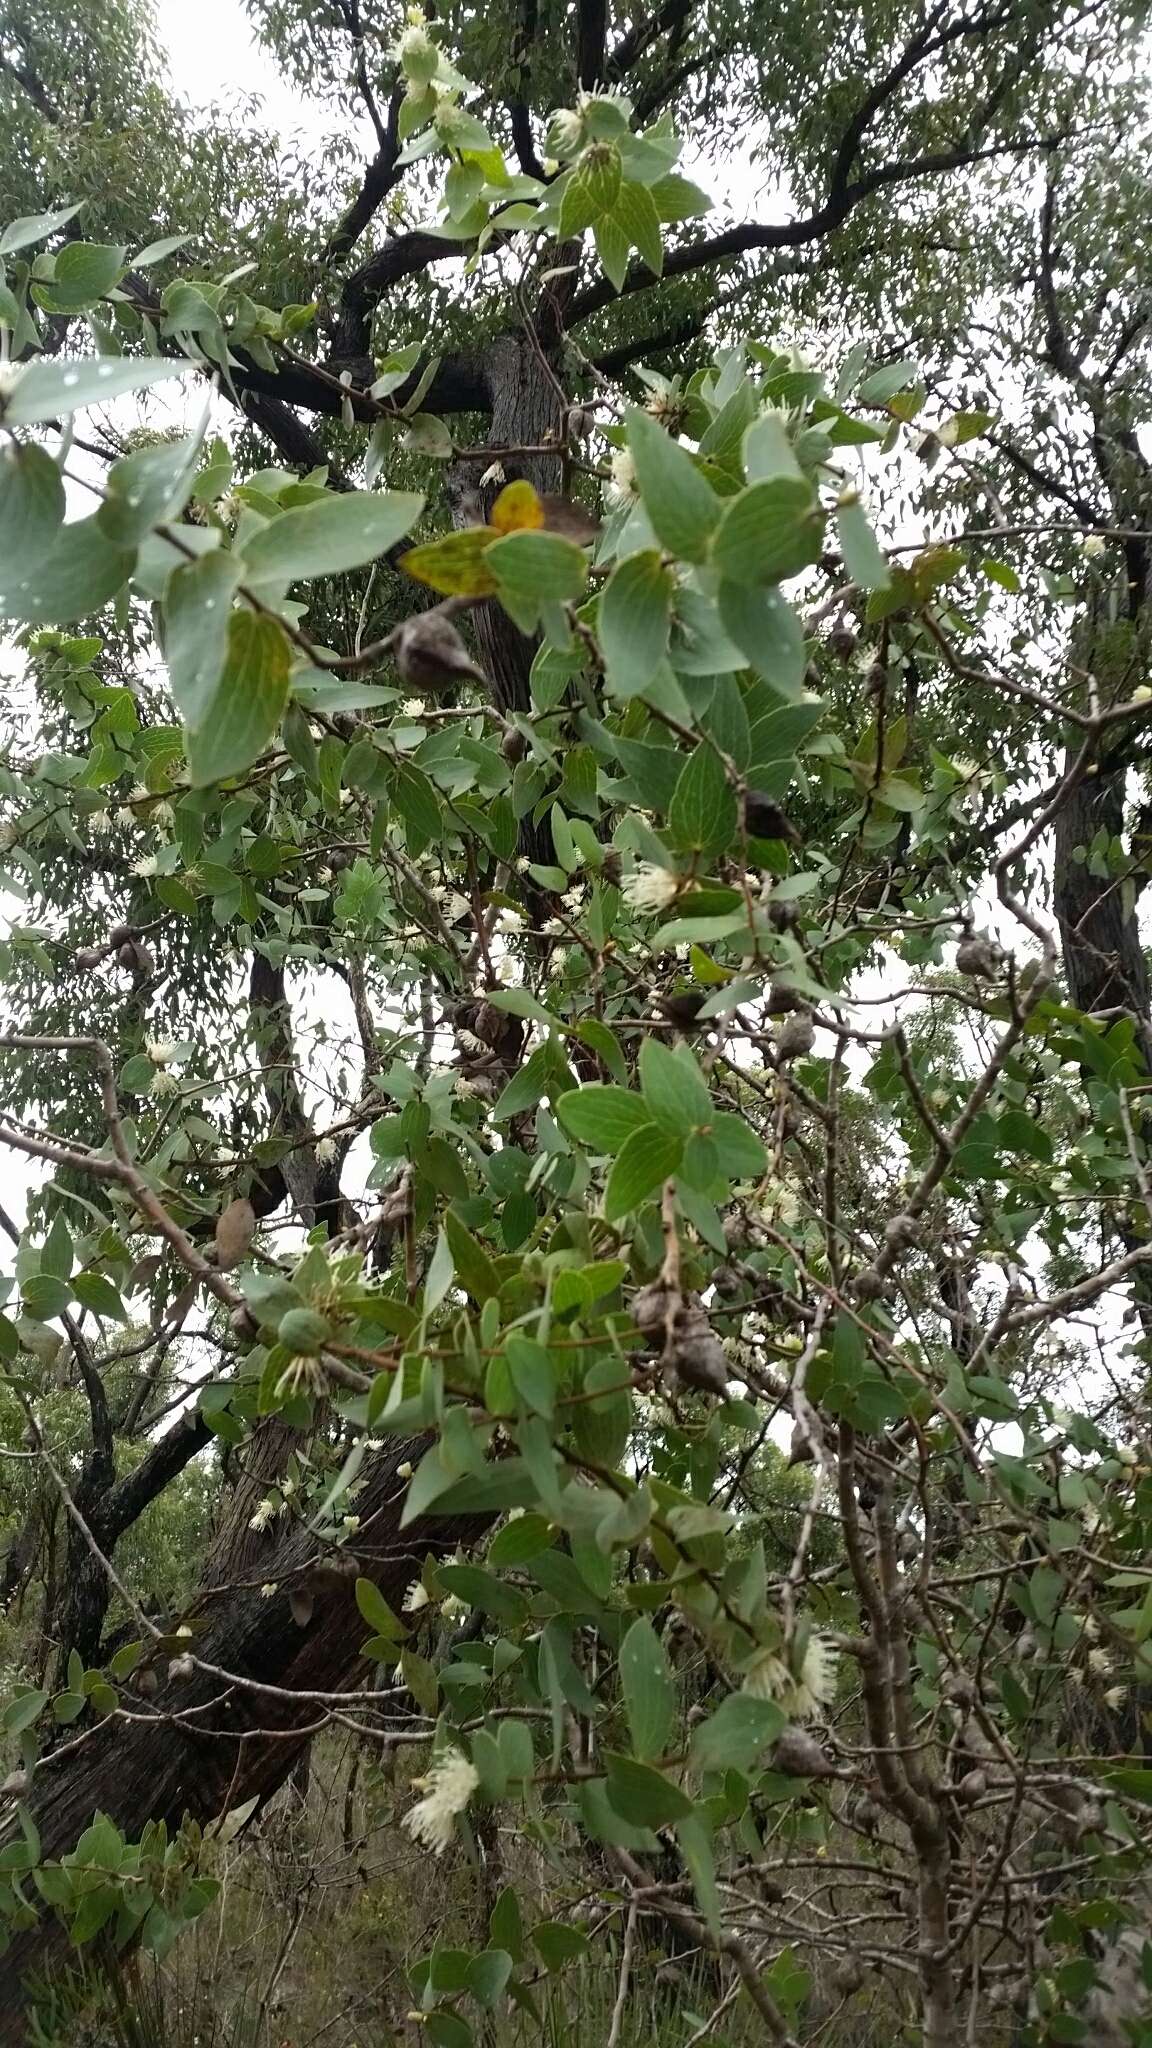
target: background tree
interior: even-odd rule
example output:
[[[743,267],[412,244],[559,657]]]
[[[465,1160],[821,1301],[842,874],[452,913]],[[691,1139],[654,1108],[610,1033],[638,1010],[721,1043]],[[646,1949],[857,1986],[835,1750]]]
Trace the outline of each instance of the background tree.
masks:
[[[788,2043],[828,2026],[809,1973],[935,2048],[978,2034],[1129,2040],[1146,2015],[1147,1349],[1149,984],[1138,919],[1147,852],[1145,142],[1136,17],[1116,8],[701,10],[675,2],[655,12],[256,13],[286,73],[330,111],[333,141],[307,160],[263,131],[172,103],[146,16],[123,8],[0,17],[0,83],[9,143],[1,297],[0,607],[19,657],[0,782],[7,884],[22,903],[5,950],[4,1145],[38,1175],[2,1318],[11,1615],[3,2040],[25,2037],[27,1972],[167,1946],[214,1898],[208,1824],[242,1825],[325,1730],[423,1756],[422,1799],[394,1786],[396,1814],[424,1849],[478,1843],[476,1941],[438,1939],[408,1979],[431,2038],[456,2048],[488,2025],[540,2027],[537,1981],[624,1927],[610,2029],[619,2042],[641,1921],[714,1958],[695,2038],[729,2022]],[[602,1901],[590,1933],[565,1936],[537,1875],[531,1945],[495,1818],[506,1812]],[[209,1493],[218,1512],[194,1571],[147,1530],[202,1527]]]

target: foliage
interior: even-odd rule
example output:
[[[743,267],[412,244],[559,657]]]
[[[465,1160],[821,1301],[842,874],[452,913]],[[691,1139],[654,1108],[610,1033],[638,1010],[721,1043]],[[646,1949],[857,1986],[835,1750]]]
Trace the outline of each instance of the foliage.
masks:
[[[366,172],[346,147],[282,191],[259,135],[173,116],[142,16],[78,8],[87,126],[56,47],[12,11],[0,71],[14,107],[11,223],[0,238],[0,609],[23,667],[3,754],[5,1148],[39,1177],[0,1297],[7,1557],[10,1757],[0,1905],[15,1977],[56,1920],[95,1957],[166,1951],[216,1897],[215,1859],[321,1726],[420,1762],[385,1788],[388,1822],[434,1857],[462,1845],[485,1884],[408,1968],[404,1995],[440,2048],[553,2022],[556,1985],[612,1964],[608,2040],[621,2042],[638,1924],[714,1959],[684,2040],[822,2034],[813,1952],[846,2004],[871,1973],[883,2018],[934,2048],[1011,2025],[1029,2042],[1143,2039],[1148,2011],[1149,1418],[1149,982],[1138,917],[1147,868],[1147,310],[1133,245],[1147,107],[1129,79],[1126,14],[748,11],[617,24],[583,4],[570,25],[453,8],[379,34],[350,6],[335,32],[281,3],[256,15],[289,74],[376,137]],[[790,218],[709,225],[703,187],[742,134]],[[140,1760],[160,1736],[196,1757],[153,1794]],[[507,1835],[532,1845],[536,1877],[509,1866]],[[98,1778],[80,1834],[65,1797]],[[194,239],[188,189],[211,170]],[[576,1926],[556,1902],[599,1902]]]

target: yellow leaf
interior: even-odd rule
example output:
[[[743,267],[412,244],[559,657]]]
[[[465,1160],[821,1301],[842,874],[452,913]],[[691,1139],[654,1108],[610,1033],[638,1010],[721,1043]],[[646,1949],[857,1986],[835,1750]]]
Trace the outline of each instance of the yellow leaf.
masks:
[[[492,509],[491,524],[502,534],[527,529],[538,529],[545,524],[544,508],[538,494],[530,482],[522,479],[506,485],[499,494]]]
[[[400,559],[400,566],[411,576],[444,595],[479,596],[495,593],[497,583],[484,562],[485,551],[492,542],[501,537],[501,530],[492,525],[461,529],[407,551]]]

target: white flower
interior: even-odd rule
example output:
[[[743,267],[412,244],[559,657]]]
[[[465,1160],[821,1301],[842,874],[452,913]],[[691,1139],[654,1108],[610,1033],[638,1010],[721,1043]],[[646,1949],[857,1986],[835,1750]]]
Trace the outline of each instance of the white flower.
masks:
[[[433,76],[437,65],[438,53],[424,22],[408,24],[390,53],[399,64],[408,78],[424,84]]]
[[[1125,1701],[1127,1694],[1127,1688],[1122,1685],[1116,1685],[1108,1689],[1103,1695],[1104,1703],[1111,1711],[1118,1711]]]
[[[558,947],[553,950],[548,970],[549,974],[552,978],[561,978],[565,972],[571,957],[571,949],[563,947]]]
[[[1089,559],[1101,557],[1106,551],[1107,543],[1103,536],[1093,534],[1086,537],[1082,544],[1082,554]]]
[[[792,1675],[786,1663],[776,1652],[764,1650],[758,1653],[744,1673],[742,1689],[753,1697],[774,1701],[783,1707],[795,1688]]]
[[[131,869],[132,873],[141,878],[147,878],[155,876],[158,870],[158,862],[156,856],[142,856],[133,861]]]
[[[278,1586],[276,1582],[266,1582],[261,1585],[260,1589],[261,1597],[265,1598],[269,1598],[275,1595],[278,1590]]]
[[[457,1096],[465,1099],[475,1097],[478,1091],[474,1082],[464,1075],[460,1074],[455,1077],[454,1091]]]
[[[795,1720],[813,1719],[835,1696],[837,1676],[837,1653],[826,1637],[813,1632],[809,1637],[790,1712]]]
[[[95,836],[100,837],[104,836],[110,832],[112,824],[111,816],[107,810],[98,810],[89,814],[88,823],[90,832]]]
[[[679,877],[672,871],[648,862],[640,862],[623,883],[623,894],[626,901],[636,910],[653,912],[665,909],[675,900],[680,888]]]
[[[480,1781],[476,1770],[460,1750],[448,1749],[434,1759],[430,1771],[412,1782],[426,1794],[404,1817],[403,1826],[415,1841],[439,1855],[450,1845],[454,1837],[454,1821],[457,1814],[463,1812]]]
[[[450,1593],[440,1601],[440,1610],[443,1618],[450,1621],[454,1620],[468,1611],[466,1603],[457,1596]]]
[[[293,1357],[276,1383],[276,1395],[288,1398],[298,1395],[309,1396],[326,1394],[328,1386],[328,1378],[322,1363],[314,1356],[301,1354]]]
[[[403,1611],[409,1613],[417,1613],[429,1604],[429,1596],[426,1589],[421,1581],[417,1580],[409,1590],[403,1604]]]
[[[276,1504],[270,1497],[265,1497],[259,1504],[249,1519],[248,1525],[249,1529],[259,1532],[266,1530],[276,1515],[277,1509]]]
[[[531,866],[531,862],[527,856],[518,856],[515,862],[516,871],[522,874],[527,874]]]
[[[419,717],[425,712],[427,707],[422,699],[416,698],[411,698],[403,701],[399,707],[403,715],[411,717]]]
[[[135,825],[137,821],[133,810],[123,805],[116,809],[115,818],[117,823],[130,826]]]
[[[505,908],[500,911],[494,926],[495,932],[503,935],[512,936],[520,934],[523,930],[525,921],[521,913],[509,908]]]
[[[611,478],[606,495],[610,504],[621,506],[639,502],[639,488],[634,458],[627,449],[613,451],[610,462]]]
[[[413,1472],[413,1464],[409,1461],[405,1461],[397,1466],[397,1476],[406,1479],[411,1479]],[[382,1447],[380,1441],[373,1442],[373,1448],[378,1449]]]
[[[562,902],[565,908],[572,912],[578,911],[583,904],[585,892],[583,886],[578,884],[569,889],[562,897]]]
[[[763,1650],[755,1657],[743,1676],[743,1690],[755,1697],[775,1701],[794,1722],[814,1718],[834,1697],[836,1685],[836,1652],[825,1637],[814,1633],[809,1638],[799,1676],[795,1676],[782,1655],[775,1651]]]
[[[1099,1676],[1107,1676],[1113,1668],[1112,1660],[1107,1650],[1102,1647],[1095,1647],[1088,1652],[1088,1664],[1093,1673]]]
[[[503,484],[506,480],[506,472],[502,463],[497,460],[488,466],[481,475],[479,482],[481,488],[498,484]]]
[[[334,1161],[337,1155],[337,1145],[335,1139],[327,1136],[318,1141],[316,1148],[316,1159],[319,1164],[328,1164]]]
[[[353,1514],[349,1514],[342,1518],[342,1528],[346,1533],[351,1534],[355,1533],[360,1527],[360,1516]]]
[[[555,936],[562,936],[565,932],[566,928],[562,920],[557,917],[552,917],[545,921],[541,929],[544,935]]]
[[[159,1100],[179,1093],[180,1085],[176,1077],[163,1067],[159,1067],[153,1076],[148,1092],[151,1098]]]
[[[158,1067],[163,1067],[170,1063],[176,1056],[176,1047],[171,1041],[148,1039],[145,1042],[145,1051],[149,1059]]]
[[[549,124],[547,138],[550,149],[560,158],[569,157],[577,153],[582,146],[584,138],[584,120],[576,110],[564,108],[554,111]]]

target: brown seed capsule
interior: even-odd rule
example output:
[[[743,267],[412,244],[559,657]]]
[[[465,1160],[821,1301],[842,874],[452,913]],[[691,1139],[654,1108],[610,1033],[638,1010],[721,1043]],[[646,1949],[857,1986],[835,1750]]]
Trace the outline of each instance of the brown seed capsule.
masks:
[[[831,1973],[831,1980],[834,1988],[842,1996],[850,1996],[860,1990],[865,1980],[865,1972],[858,1960],[853,1957],[844,1957],[834,1967]]]
[[[108,944],[112,947],[119,947],[132,941],[134,934],[134,927],[121,923],[112,927],[108,934]]]
[[[506,762],[513,765],[523,760],[528,752],[528,741],[523,732],[514,727],[508,727],[505,732],[501,742],[501,752]]]
[[[987,1774],[981,1768],[972,1768],[958,1782],[956,1788],[957,1795],[965,1804],[974,1805],[985,1796],[988,1788]]]
[[[439,610],[431,610],[406,619],[390,636],[389,645],[399,674],[404,683],[420,690],[441,690],[458,682],[469,680],[483,683],[486,679],[472,660],[461,637],[449,620]]]
[[[813,1048],[815,1041],[815,1024],[810,1011],[798,1009],[785,1020],[776,1033],[776,1049],[779,1060],[786,1061],[807,1055]]]
[[[999,950],[992,942],[976,935],[969,935],[958,944],[955,957],[956,971],[967,978],[998,978],[1001,971],[1002,960]]]
[[[124,968],[134,970],[137,964],[137,957],[135,945],[129,940],[119,946],[116,956],[119,965]]]
[[[217,1219],[214,1236],[217,1266],[223,1271],[238,1264],[248,1249],[255,1233],[256,1217],[252,1202],[246,1197],[239,1197],[229,1203]]]
[[[103,950],[95,948],[84,948],[77,951],[75,955],[75,966],[82,971],[90,971],[99,966],[104,957]]]
[[[857,637],[852,630],[844,626],[839,626],[830,633],[827,644],[830,652],[840,661],[847,661],[855,654],[857,647]]]
[[[747,790],[744,795],[743,812],[745,829],[751,836],[793,844],[799,844],[799,834],[782,809],[769,798],[754,790]]]
[[[824,1777],[830,1774],[833,1768],[824,1748],[806,1731],[794,1725],[786,1728],[778,1738],[772,1754],[772,1760],[775,1767],[786,1774],[809,1777]]]

